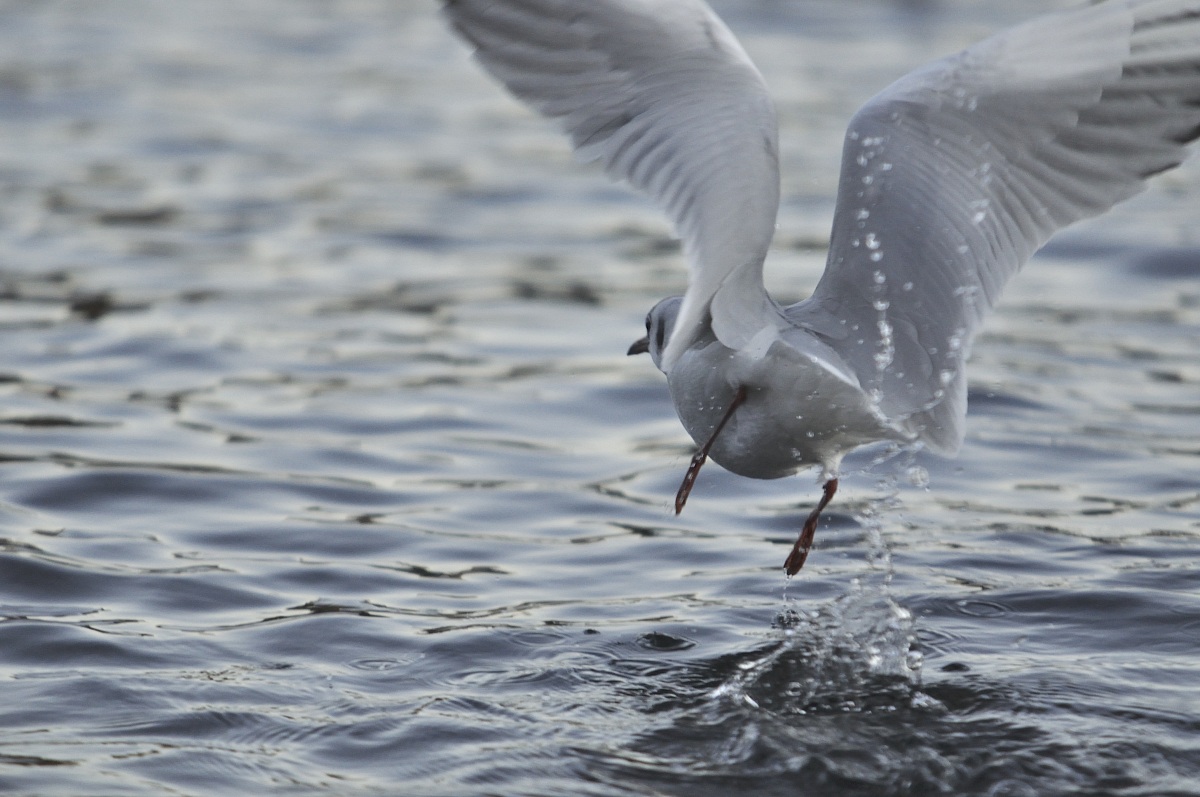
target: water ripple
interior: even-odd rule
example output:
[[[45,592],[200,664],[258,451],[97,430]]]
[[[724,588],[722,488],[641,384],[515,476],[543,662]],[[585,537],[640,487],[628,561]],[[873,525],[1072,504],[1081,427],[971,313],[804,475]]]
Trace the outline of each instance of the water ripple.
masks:
[[[475,70],[429,4],[366,0],[192,4],[133,1],[118,11],[112,3],[0,3],[0,195],[0,681],[0,793],[239,794],[786,795],[1200,795],[1198,660],[1200,294],[1195,290],[1194,205],[1173,195],[1200,186],[1195,168],[1153,187],[1133,206],[1052,245],[1016,280],[973,351],[967,441],[958,460],[880,449],[847,459],[842,488],[801,577],[785,583],[779,567],[819,489],[807,477],[760,483],[707,468],[681,517],[669,505],[691,454],[659,373],[626,352],[653,301],[682,287],[679,247],[641,202],[572,166],[556,133],[518,110]],[[843,120],[891,74],[1042,7],[1031,0],[926,13],[904,4],[721,4],[776,85],[786,174],[780,234],[770,265],[796,297],[820,275]],[[846,59],[871,30],[871,58]]]

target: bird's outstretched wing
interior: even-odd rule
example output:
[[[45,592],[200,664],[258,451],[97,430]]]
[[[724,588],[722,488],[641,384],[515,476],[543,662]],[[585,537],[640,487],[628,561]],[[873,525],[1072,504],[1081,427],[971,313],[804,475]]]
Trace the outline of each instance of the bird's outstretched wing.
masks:
[[[461,36],[475,47],[477,60],[519,98],[546,116],[559,119],[582,159],[602,161],[607,173],[649,194],[667,213],[681,238],[690,269],[688,289],[662,364],[667,371],[711,315],[714,332],[731,348],[741,348],[760,327],[769,306],[762,283],[762,263],[774,231],[779,199],[776,113],[760,75],[727,27],[702,0],[443,0],[444,13]]]
[[[973,334],[1008,280],[1057,229],[1096,214],[1140,191],[1146,178],[1180,164],[1187,144],[1200,134],[1200,0],[1115,0],[1033,20],[909,74],[866,103],[848,126],[828,266],[811,298],[787,310],[787,316],[820,334],[857,372],[865,389],[876,391],[883,413],[906,422],[935,452],[954,453],[961,443],[966,400],[963,364]]]

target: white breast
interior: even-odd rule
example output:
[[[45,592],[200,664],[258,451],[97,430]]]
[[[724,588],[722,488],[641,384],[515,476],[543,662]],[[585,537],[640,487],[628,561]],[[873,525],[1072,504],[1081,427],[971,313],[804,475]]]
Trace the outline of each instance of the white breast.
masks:
[[[746,386],[748,395],[714,443],[709,456],[732,473],[755,478],[779,478],[816,464],[834,473],[844,453],[862,444],[887,439],[906,441],[912,437],[886,422],[866,393],[831,366],[779,339],[761,356],[750,361],[711,338],[685,352],[668,375],[668,382],[679,418],[698,446],[708,440],[740,386]]]

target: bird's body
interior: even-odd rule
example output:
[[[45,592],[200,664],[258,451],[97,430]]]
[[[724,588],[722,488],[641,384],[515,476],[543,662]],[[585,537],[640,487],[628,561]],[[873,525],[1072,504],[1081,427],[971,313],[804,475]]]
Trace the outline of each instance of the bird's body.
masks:
[[[667,377],[675,408],[686,430],[699,445],[710,438],[740,386],[746,388],[746,397],[713,443],[709,456],[728,470],[746,477],[769,479],[784,477],[814,465],[824,468],[826,477],[832,474],[844,453],[865,444],[882,440],[912,441],[912,436],[889,423],[835,351],[802,328],[786,328],[771,336],[763,352],[753,346],[740,350],[730,349],[708,332],[682,352]]]
[[[1114,0],[1038,18],[912,72],[867,102],[849,122],[826,270],[808,300],[782,308],[766,294],[761,272],[774,230],[780,190],[775,112],[761,75],[725,25],[702,0],[444,0],[445,12],[486,69],[535,109],[562,122],[580,157],[601,160],[608,173],[651,195],[666,210],[682,240],[690,274],[686,294],[660,302],[647,317],[647,337],[629,351],[649,352],[666,377],[681,423],[701,448],[675,502],[679,510],[706,455],[744,477],[777,478],[816,464],[827,480],[824,498],[807,523],[787,570],[799,568],[819,512],[832,495],[841,457],[863,444],[881,441],[919,443],[938,454],[954,455],[963,440],[966,405],[965,361],[975,332],[1007,282],[1055,231],[1138,193],[1147,178],[1178,165],[1200,132],[1200,0]]]

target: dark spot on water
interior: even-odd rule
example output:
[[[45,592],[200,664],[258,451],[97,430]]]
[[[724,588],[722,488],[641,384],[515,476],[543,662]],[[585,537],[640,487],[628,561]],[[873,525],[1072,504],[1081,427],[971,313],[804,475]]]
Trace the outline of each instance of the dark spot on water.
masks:
[[[531,186],[521,187],[512,186],[483,188],[478,186],[456,192],[463,200],[475,200],[482,204],[500,206],[515,205],[529,203],[544,197],[544,189],[536,188]]]
[[[1022,396],[995,388],[988,388],[970,387],[968,391],[968,400],[969,412],[988,412],[996,410],[1035,410],[1046,409],[1045,405]]]
[[[942,666],[940,669],[944,672],[966,672],[970,670],[969,666],[960,662],[952,662]]]
[[[438,291],[436,286],[399,282],[387,288],[377,289],[336,301],[323,306],[316,312],[320,314],[332,314],[355,313],[367,311],[398,312],[419,315],[431,315],[439,311],[449,299]]]
[[[45,767],[48,766],[75,766],[78,762],[28,755],[0,754],[0,765]]]
[[[70,302],[69,308],[72,313],[88,320],[96,320],[108,314],[115,307],[115,303],[107,293],[98,293],[76,297]]]
[[[651,632],[637,637],[637,645],[651,650],[662,651],[680,651],[694,647],[695,643],[689,640],[660,632]]]
[[[1177,371],[1157,370],[1152,370],[1147,372],[1147,377],[1153,381],[1158,382],[1172,384],[1180,384],[1185,381],[1184,376]]]
[[[292,611],[302,611],[311,614],[347,614],[365,617],[378,617],[382,616],[370,608],[359,605],[348,605],[322,601],[313,601],[299,606],[291,607]]]
[[[421,230],[399,230],[395,231],[379,232],[370,235],[375,240],[392,246],[429,251],[445,251],[455,247],[460,243],[448,236],[431,231]]]
[[[72,315],[91,321],[97,320],[114,312],[144,310],[149,305],[136,303],[120,302],[116,300],[108,292],[97,292],[95,293],[83,293],[75,295],[69,300],[68,307]]]
[[[110,428],[120,425],[112,422],[83,421],[63,416],[38,415],[40,416],[11,417],[0,419],[0,425],[21,426],[35,428],[74,427]]]
[[[439,570],[419,565],[409,564],[396,564],[394,565],[380,565],[385,568],[404,572],[422,578],[460,580],[469,575],[484,574],[504,575],[508,572],[498,567],[488,566],[475,566],[457,571]]]
[[[563,285],[544,285],[525,280],[515,280],[512,284],[513,295],[517,298],[525,300],[549,300],[591,305],[597,305],[601,303],[600,296],[593,287],[581,281],[571,281]]]
[[[1129,262],[1128,271],[1139,276],[1157,279],[1194,279],[1200,276],[1200,249],[1192,248],[1158,249],[1135,257]]]
[[[95,215],[95,220],[102,225],[113,226],[141,226],[162,225],[172,222],[179,214],[178,208],[166,206],[158,207],[125,209],[104,211]]]
[[[181,302],[190,304],[210,301],[223,295],[218,291],[209,289],[199,289],[181,292],[176,298]]]
[[[621,239],[632,239],[633,244],[622,247],[622,254],[631,259],[657,258],[667,255],[676,255],[680,250],[680,244],[678,240],[665,236],[634,228],[625,228],[617,232],[613,237]]]

